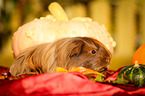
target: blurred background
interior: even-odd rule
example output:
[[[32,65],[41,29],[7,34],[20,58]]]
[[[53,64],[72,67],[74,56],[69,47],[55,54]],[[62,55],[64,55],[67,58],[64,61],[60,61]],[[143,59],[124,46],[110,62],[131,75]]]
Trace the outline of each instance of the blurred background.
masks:
[[[130,65],[134,53],[138,47],[145,43],[145,0],[0,0],[0,66],[9,67],[13,63],[14,59],[12,52],[12,37],[14,33],[15,32],[16,32],[18,28],[24,24],[33,20],[36,18],[44,17],[49,14],[50,14],[48,10],[48,5],[52,2],[56,1],[60,3],[64,9],[67,14],[69,18],[78,17],[91,17],[92,19],[100,24],[104,24],[107,29],[111,34],[117,44],[111,63],[110,68],[115,70],[121,67],[126,65]]]

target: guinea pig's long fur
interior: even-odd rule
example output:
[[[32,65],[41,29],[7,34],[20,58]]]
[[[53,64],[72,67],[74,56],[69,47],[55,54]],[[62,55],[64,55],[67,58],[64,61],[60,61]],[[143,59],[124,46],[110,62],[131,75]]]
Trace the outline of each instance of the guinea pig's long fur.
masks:
[[[55,67],[61,67],[67,69],[69,69],[73,67],[78,67],[80,66],[92,69],[93,70],[98,71],[102,69],[103,68],[108,68],[106,67],[110,64],[111,54],[109,51],[102,43],[95,39],[87,37],[68,37],[70,38],[65,38],[49,43],[41,44],[27,49],[21,53],[17,56],[14,62],[10,68],[10,72],[13,76],[17,76],[23,74],[28,74],[31,72],[37,72],[38,74],[43,73],[55,72]]]

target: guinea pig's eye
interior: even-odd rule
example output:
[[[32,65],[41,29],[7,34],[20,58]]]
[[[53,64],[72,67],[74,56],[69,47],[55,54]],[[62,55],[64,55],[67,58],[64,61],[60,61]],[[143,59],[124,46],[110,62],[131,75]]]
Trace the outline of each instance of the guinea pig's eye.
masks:
[[[96,50],[92,50],[91,52],[92,54],[96,54]]]

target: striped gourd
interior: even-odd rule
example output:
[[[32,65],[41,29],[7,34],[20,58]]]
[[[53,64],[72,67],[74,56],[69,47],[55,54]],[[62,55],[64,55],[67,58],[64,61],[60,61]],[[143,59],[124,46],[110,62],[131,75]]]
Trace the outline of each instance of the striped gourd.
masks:
[[[130,65],[125,67],[119,72],[118,76],[120,79],[123,74],[123,78],[130,81],[134,83],[138,86],[141,87],[143,83],[144,85],[145,83],[145,65],[139,64],[138,63],[137,61],[134,65]]]

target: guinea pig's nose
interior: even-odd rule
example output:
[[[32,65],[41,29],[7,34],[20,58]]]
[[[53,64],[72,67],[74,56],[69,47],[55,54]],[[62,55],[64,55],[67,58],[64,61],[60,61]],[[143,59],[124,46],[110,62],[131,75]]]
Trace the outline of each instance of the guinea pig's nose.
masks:
[[[108,63],[110,62],[110,58],[104,58],[104,61]]]

